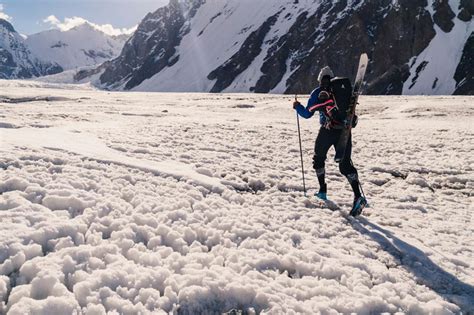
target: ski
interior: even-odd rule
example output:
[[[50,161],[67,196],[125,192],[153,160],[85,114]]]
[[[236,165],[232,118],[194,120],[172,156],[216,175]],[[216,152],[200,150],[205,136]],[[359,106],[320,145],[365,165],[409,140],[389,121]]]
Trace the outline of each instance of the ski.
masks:
[[[341,162],[345,154],[346,148],[351,132],[352,126],[352,122],[354,118],[356,106],[361,90],[368,64],[368,57],[366,53],[363,53],[361,56],[352,94],[351,100],[346,113],[346,121],[348,122],[342,132],[336,147],[335,161],[338,163]]]

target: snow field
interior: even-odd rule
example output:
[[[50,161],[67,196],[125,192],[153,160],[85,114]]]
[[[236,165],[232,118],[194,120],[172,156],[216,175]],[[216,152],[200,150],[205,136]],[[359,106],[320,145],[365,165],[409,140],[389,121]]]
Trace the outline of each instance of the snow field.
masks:
[[[473,97],[361,97],[359,126],[354,130],[354,159],[371,205],[360,219],[346,218],[352,197],[347,183],[332,160],[333,149],[327,161],[329,197],[343,209],[332,211],[303,198],[295,118],[290,96],[233,94],[111,93],[88,90],[68,90],[67,86],[48,84],[11,82],[0,82],[8,87],[7,99],[56,97],[51,101],[3,103],[0,108],[0,285],[1,313],[72,314],[140,313],[217,314],[233,310],[261,314],[368,313],[448,314],[474,310],[474,272],[472,204],[473,174]],[[317,188],[311,165],[317,119],[302,122],[305,165],[311,193]]]

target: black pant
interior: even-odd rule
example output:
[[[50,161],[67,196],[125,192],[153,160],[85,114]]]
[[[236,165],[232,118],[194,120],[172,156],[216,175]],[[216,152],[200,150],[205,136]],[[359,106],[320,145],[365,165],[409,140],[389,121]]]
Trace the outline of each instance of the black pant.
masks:
[[[331,146],[336,147],[343,129],[327,129],[322,127],[319,132],[315,144],[315,151],[313,159],[313,167],[317,174],[320,185],[320,191],[326,192],[325,173],[325,161],[327,157],[327,153]],[[357,171],[351,161],[352,139],[350,135],[344,156],[339,165],[340,171],[349,181],[356,197],[360,196],[358,177]]]

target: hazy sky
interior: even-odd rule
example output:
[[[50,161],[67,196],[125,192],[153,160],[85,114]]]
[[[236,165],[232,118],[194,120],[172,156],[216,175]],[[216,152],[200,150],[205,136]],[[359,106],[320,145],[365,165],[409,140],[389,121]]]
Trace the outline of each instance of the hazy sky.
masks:
[[[0,0],[0,17],[7,18],[13,25],[18,32],[28,35],[54,27],[52,23],[42,22],[48,17],[53,15],[62,23],[65,18],[80,17],[98,25],[111,24],[114,28],[125,29],[130,28],[138,24],[148,12],[152,12],[170,1],[168,0]]]

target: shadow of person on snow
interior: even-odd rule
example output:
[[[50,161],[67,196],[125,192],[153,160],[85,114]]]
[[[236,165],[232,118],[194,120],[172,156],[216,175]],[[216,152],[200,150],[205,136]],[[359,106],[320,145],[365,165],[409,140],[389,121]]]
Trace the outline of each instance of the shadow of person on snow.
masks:
[[[460,307],[462,311],[469,314],[474,313],[474,286],[460,280],[434,263],[424,252],[417,248],[398,238],[390,232],[373,223],[369,222],[366,218],[360,217],[353,224],[354,228],[363,234],[367,235],[379,244],[386,251],[395,258],[399,260],[403,266],[415,276],[417,282],[426,286],[452,303]]]

